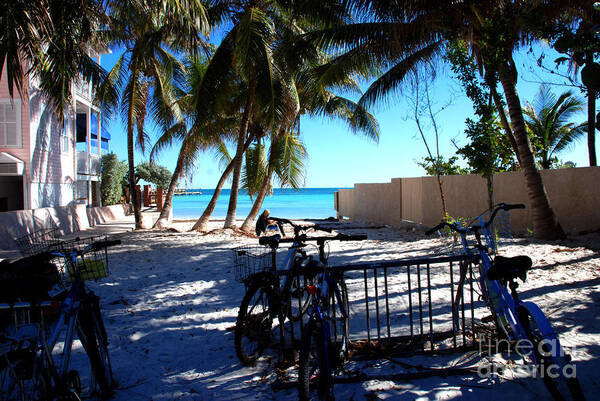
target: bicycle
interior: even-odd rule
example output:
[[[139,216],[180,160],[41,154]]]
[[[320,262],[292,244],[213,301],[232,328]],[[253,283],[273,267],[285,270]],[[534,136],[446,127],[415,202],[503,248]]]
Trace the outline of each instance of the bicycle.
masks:
[[[474,248],[479,254],[479,284],[483,299],[492,314],[483,321],[494,321],[499,334],[509,340],[530,346],[521,347],[524,351],[525,356],[529,358],[537,368],[553,398],[557,400],[569,399],[584,400],[585,398],[579,382],[576,377],[568,377],[567,372],[575,371],[570,357],[564,353],[557,336],[543,312],[535,303],[521,300],[518,295],[517,277],[525,282],[528,270],[532,268],[532,260],[527,256],[504,257],[500,256],[490,257],[491,251],[495,250],[495,242],[490,230],[497,213],[501,210],[507,211],[526,208],[521,204],[515,205],[500,203],[494,209],[487,221],[478,217],[479,224],[469,224],[464,229],[457,223],[450,223],[443,221],[425,233],[430,235],[446,226],[460,235],[464,252],[473,256],[473,250],[469,245],[466,235],[473,233],[476,241]],[[459,286],[464,282],[467,271],[461,271]],[[458,296],[453,305],[453,315],[459,301]],[[482,234],[486,242],[485,246],[482,241]]]
[[[339,278],[331,267],[324,265],[320,265],[321,272],[317,275],[316,284],[307,285],[307,292],[312,295],[308,322],[302,336],[298,373],[299,397],[301,401],[311,400],[310,388],[315,379],[319,399],[330,401],[335,399],[333,391],[335,371],[340,370],[347,355],[349,343],[349,319],[348,310],[349,304],[344,280]],[[366,235],[353,236],[355,240],[366,240]],[[341,331],[336,325],[341,321]],[[339,317],[335,313],[339,308]],[[342,337],[338,342],[338,335]]]
[[[242,300],[236,322],[234,338],[236,353],[241,362],[246,365],[253,365],[271,341],[273,321],[276,317],[279,323],[280,337],[284,337],[284,324],[287,318],[293,323],[301,320],[313,296],[305,291],[306,285],[314,280],[315,273],[312,267],[326,263],[325,242],[329,240],[355,240],[356,236],[341,235],[322,237],[310,237],[305,234],[308,230],[330,232],[329,228],[316,225],[306,226],[297,225],[286,219],[270,217],[271,220],[292,225],[294,232],[294,238],[283,238],[278,234],[259,238],[259,243],[263,247],[239,247],[234,249],[234,260],[236,268],[236,279],[246,284],[246,292]],[[280,286],[280,278],[277,272],[276,251],[281,243],[292,243],[281,267],[281,271],[287,272]],[[315,261],[304,249],[309,241],[315,241],[319,250],[319,260]],[[297,300],[297,306],[294,306],[293,298]]]
[[[64,281],[55,285],[45,294],[38,292],[38,296],[50,297],[52,301],[17,302],[12,304],[2,304],[0,308],[11,312],[15,316],[19,313],[26,315],[24,321],[15,320],[8,328],[12,333],[4,335],[0,382],[1,400],[10,399],[78,400],[82,389],[78,372],[70,368],[72,347],[76,332],[89,359],[92,372],[89,392],[97,392],[102,398],[111,396],[115,384],[109,358],[107,336],[99,308],[99,298],[85,286],[85,280],[103,278],[108,274],[107,247],[120,244],[120,240],[106,241],[97,241],[97,237],[56,243],[44,252],[33,257],[48,260],[59,258],[59,269]],[[27,265],[30,258],[20,260],[23,270],[32,269],[32,265]],[[56,358],[54,350],[58,342],[62,342],[62,350]],[[22,336],[22,327],[27,327],[32,334]],[[31,319],[32,314],[39,314],[39,318]]]

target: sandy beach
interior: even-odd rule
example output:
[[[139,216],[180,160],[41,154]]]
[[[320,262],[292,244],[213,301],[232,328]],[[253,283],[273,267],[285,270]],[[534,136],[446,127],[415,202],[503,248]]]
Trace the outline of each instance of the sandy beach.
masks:
[[[276,354],[268,354],[254,367],[243,367],[235,355],[232,330],[245,288],[233,278],[231,249],[242,244],[255,244],[258,240],[240,236],[230,230],[218,230],[206,235],[194,232],[140,231],[117,234],[123,244],[110,250],[111,275],[103,281],[89,284],[100,296],[109,338],[114,372],[119,384],[114,400],[197,400],[220,399],[238,400],[255,399],[295,400],[298,396],[295,388],[275,391],[271,385],[279,380],[274,369]],[[535,301],[549,317],[563,344],[576,363],[578,377],[589,400],[600,397],[600,383],[597,378],[600,332],[599,306],[600,296],[600,234],[594,233],[551,244],[526,238],[506,240],[502,249],[504,255],[528,254],[533,260],[534,268],[519,289],[522,299]],[[475,352],[423,357],[402,358],[402,363],[384,359],[350,364],[350,369],[372,375],[411,372],[410,366],[477,366],[492,360],[506,368],[501,374],[484,379],[474,375],[430,378],[406,381],[371,380],[358,383],[335,385],[336,397],[341,400],[382,399],[507,399],[537,400],[551,398],[541,380],[523,376],[517,367],[523,362],[497,354],[483,359]],[[448,239],[429,239],[420,231],[367,226],[357,222],[327,223],[339,232],[368,234],[368,241],[330,244],[330,264],[398,259],[442,253],[448,249]],[[361,321],[362,288],[349,276],[348,283],[351,313],[351,332],[360,334],[360,327],[354,331],[352,324]],[[447,279],[447,272],[433,273],[432,282]],[[182,231],[190,227],[193,222],[177,222],[174,227]],[[293,366],[283,373],[292,380],[295,374]],[[476,302],[477,314],[485,312],[481,302]],[[396,289],[392,283],[389,290],[402,293],[401,285]],[[393,326],[403,330],[401,320]],[[211,229],[223,223],[213,221]]]

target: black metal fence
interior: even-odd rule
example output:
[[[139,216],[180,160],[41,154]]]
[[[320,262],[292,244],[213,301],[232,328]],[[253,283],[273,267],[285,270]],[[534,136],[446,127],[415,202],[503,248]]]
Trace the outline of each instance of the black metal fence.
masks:
[[[349,337],[353,354],[358,357],[369,354],[404,355],[434,352],[447,352],[473,348],[475,344],[475,295],[473,267],[475,261],[472,256],[459,255],[445,257],[419,258],[335,266],[329,267],[335,271],[342,273],[348,291],[350,319]],[[288,323],[289,327],[282,333],[281,344],[283,348],[297,347],[302,330],[302,322]],[[292,271],[277,272],[281,277],[297,274]]]

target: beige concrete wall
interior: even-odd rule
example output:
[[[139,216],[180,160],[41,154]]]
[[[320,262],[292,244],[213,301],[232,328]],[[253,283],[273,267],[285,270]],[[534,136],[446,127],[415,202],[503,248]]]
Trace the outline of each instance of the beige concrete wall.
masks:
[[[404,220],[430,226],[437,224],[443,216],[439,187],[435,177],[410,178],[393,179],[391,183],[379,184],[356,184],[354,189],[340,190],[338,195],[340,215],[362,221],[381,224],[400,225]],[[569,234],[600,229],[600,167],[589,167],[554,170],[545,170],[541,172],[550,203],[563,227]],[[476,175],[442,176],[442,184],[449,214],[454,217],[474,217],[487,208],[488,202],[486,181],[481,177]],[[524,230],[532,227],[532,215],[523,172],[510,172],[495,175],[493,180],[494,186],[494,202],[521,203],[526,205],[526,210],[514,210],[510,213],[512,230]]]
[[[0,213],[0,249],[15,249],[14,239],[18,238],[44,228],[51,228],[58,227],[65,234],[86,229],[94,225],[104,222],[117,219],[122,218],[129,214],[129,208],[125,205],[116,205],[104,207],[88,208],[84,205],[73,204],[68,206],[51,208],[43,208],[13,211]]]
[[[354,205],[361,205],[361,207],[355,208],[353,218],[360,221],[364,221],[382,224],[399,224],[401,221],[401,213],[402,209],[401,198],[401,180],[396,180],[390,183],[364,184],[355,184],[354,193]]]
[[[343,217],[353,218],[354,214],[354,198],[353,189],[340,189],[338,192],[338,208],[337,210],[339,215]]]
[[[546,186],[551,205],[564,228],[568,232],[580,232],[600,229],[600,167],[589,167],[585,168],[578,168],[555,170],[546,170],[541,173]]]

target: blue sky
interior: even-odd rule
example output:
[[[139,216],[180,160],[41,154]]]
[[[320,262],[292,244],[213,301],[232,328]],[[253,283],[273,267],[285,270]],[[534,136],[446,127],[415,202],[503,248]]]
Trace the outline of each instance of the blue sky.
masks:
[[[401,93],[371,110],[379,121],[381,132],[379,144],[365,138],[354,136],[343,122],[316,118],[302,118],[301,123],[302,138],[307,148],[309,157],[307,161],[306,187],[352,187],[354,183],[377,182],[387,182],[392,178],[425,176],[424,170],[415,163],[426,155],[426,150],[416,128],[415,122],[408,118],[412,111]],[[439,71],[431,91],[435,110],[451,102],[437,117],[440,134],[440,150],[447,158],[456,150],[449,140],[454,139],[460,145],[467,143],[463,133],[465,119],[473,115],[471,104],[446,66]],[[532,100],[539,87],[539,80],[552,81],[556,77],[541,73],[537,67],[532,71],[536,57],[521,50],[515,57],[519,73],[518,91],[522,104]],[[211,152],[200,156],[196,170],[188,181],[180,180],[180,186],[191,188],[214,188],[221,174],[218,163]],[[125,126],[118,115],[110,120],[107,128],[111,135],[110,149],[123,160],[127,159],[126,134]],[[558,155],[564,161],[574,161],[578,167],[588,166],[587,143],[584,137],[570,149]],[[157,162],[173,171],[179,149],[177,145],[172,149],[163,151]],[[121,53],[118,49],[113,49],[113,53],[102,57],[101,63],[103,67],[109,69],[114,65]],[[541,51],[550,53],[546,60],[553,60],[557,55],[547,48],[537,47],[535,54],[539,55]],[[146,127],[154,141],[158,136],[158,131],[151,123]],[[146,160],[150,154],[143,155],[138,151],[136,155],[136,164]],[[431,145],[435,139],[431,130],[427,134]],[[554,93],[560,93],[567,88],[555,86]],[[577,122],[584,122],[587,116],[583,112]]]

